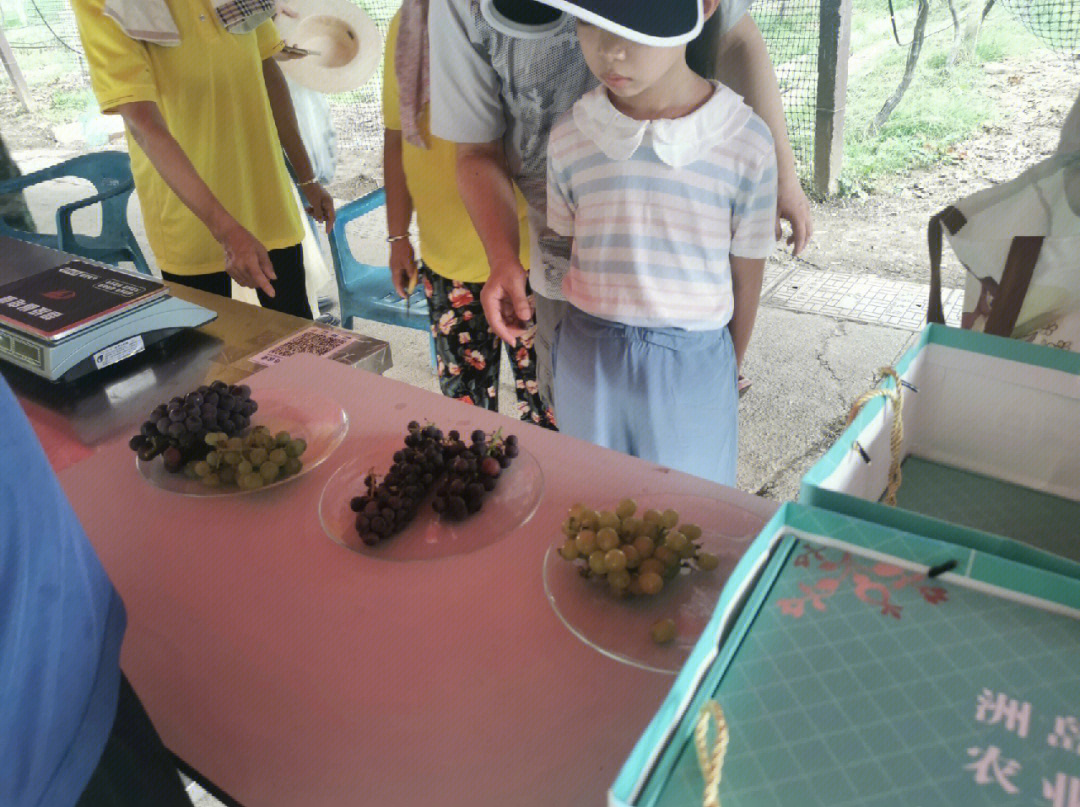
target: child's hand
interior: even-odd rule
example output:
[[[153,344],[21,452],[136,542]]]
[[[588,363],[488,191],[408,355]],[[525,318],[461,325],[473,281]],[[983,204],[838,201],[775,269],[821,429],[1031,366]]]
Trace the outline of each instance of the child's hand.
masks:
[[[502,340],[512,345],[521,337],[533,319],[533,309],[527,295],[526,286],[527,274],[519,262],[514,262],[491,268],[491,273],[482,290],[480,296],[485,314],[492,329]]]

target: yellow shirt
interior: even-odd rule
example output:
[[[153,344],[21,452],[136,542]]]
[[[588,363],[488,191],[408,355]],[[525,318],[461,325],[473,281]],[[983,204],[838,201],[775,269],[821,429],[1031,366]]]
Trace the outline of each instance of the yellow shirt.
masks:
[[[402,161],[408,188],[416,213],[420,239],[420,251],[425,264],[440,276],[463,282],[480,283],[488,279],[489,269],[485,252],[458,191],[455,176],[455,144],[432,136],[429,125],[430,108],[424,108],[419,125],[430,148],[424,149],[403,141]],[[400,19],[400,11],[391,21],[386,42],[383,90],[383,110],[386,129],[398,130],[402,128],[400,112],[399,88],[394,65],[398,27]],[[517,193],[521,245],[520,258],[524,267],[528,269],[529,236],[524,199]]]
[[[176,47],[159,46],[132,39],[102,11],[104,0],[71,0],[90,69],[92,86],[102,111],[109,113],[121,104],[139,101],[156,102],[170,131],[219,202],[269,250],[294,246],[303,240],[303,232],[263,78],[262,61],[281,49],[281,38],[271,20],[244,36],[227,32],[216,19],[210,0],[166,0],[182,39]],[[148,239],[162,271],[190,275],[224,271],[224,251],[206,228],[167,185],[128,132],[128,144],[137,191],[144,216]]]

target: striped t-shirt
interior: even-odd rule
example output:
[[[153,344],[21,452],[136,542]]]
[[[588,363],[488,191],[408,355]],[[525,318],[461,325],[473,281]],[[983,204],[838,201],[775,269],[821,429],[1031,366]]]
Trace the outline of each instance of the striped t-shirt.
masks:
[[[712,97],[692,114],[676,119],[641,121],[624,116],[611,104],[603,86],[586,94],[553,128],[548,146],[548,224],[555,232],[574,237],[570,267],[562,286],[566,299],[580,309],[598,317],[634,326],[706,330],[726,327],[734,307],[729,256],[765,259],[775,246],[776,164],[774,143],[767,125],[731,90],[718,84]]]

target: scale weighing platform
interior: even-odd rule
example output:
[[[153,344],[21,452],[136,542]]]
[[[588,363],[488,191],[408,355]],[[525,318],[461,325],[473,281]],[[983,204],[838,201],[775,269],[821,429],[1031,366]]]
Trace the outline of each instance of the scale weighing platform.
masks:
[[[198,327],[217,318],[215,311],[172,297],[164,284],[151,276],[130,272],[15,239],[0,238],[0,359],[52,381],[71,381],[143,352],[147,347],[185,329]]]

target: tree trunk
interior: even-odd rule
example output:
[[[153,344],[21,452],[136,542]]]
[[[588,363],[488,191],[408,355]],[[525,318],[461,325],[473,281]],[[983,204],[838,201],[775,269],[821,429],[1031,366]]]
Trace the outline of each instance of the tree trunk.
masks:
[[[952,18],[954,35],[946,64],[947,70],[950,70],[956,63],[959,56],[961,47],[963,40],[963,31],[960,22],[960,18],[956,9],[954,0],[947,0],[947,4]]]
[[[912,79],[918,61],[925,35],[925,29],[929,11],[929,0],[918,0],[918,11],[904,74],[898,87],[874,118],[867,130],[867,137],[875,137],[902,99]]]

